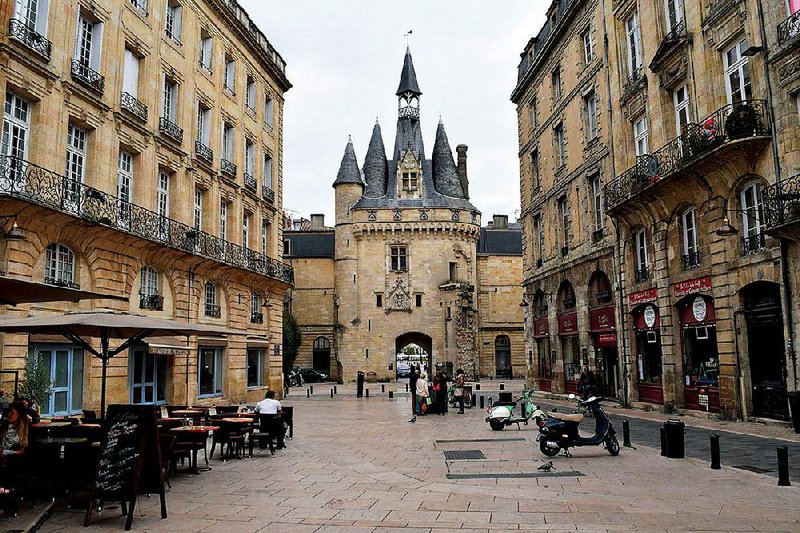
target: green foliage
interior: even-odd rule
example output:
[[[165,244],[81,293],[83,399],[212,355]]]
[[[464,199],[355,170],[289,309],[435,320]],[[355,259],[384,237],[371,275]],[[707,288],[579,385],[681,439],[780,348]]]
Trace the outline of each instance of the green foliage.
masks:
[[[30,353],[26,361],[24,372],[24,377],[21,384],[21,395],[30,399],[35,404],[40,406],[47,402],[52,391],[51,384],[50,367],[45,362],[39,353],[34,351]]]
[[[283,367],[284,373],[290,371],[293,367],[298,354],[298,350],[301,343],[301,333],[300,328],[294,316],[288,312],[284,312],[283,317]]]

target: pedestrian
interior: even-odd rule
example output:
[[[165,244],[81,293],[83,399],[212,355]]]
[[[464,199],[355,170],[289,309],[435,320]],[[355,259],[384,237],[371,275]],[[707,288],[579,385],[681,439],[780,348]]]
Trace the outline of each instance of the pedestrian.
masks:
[[[424,416],[427,409],[430,395],[428,387],[427,377],[426,373],[422,373],[416,383],[417,416]]]
[[[411,370],[409,376],[409,388],[411,392],[411,398],[412,418],[409,422],[414,422],[416,419],[416,385],[418,380],[420,376],[417,372],[416,366],[411,364]]]
[[[454,396],[456,397],[459,404],[459,410],[456,414],[464,414],[464,384],[465,378],[463,369],[459,368],[456,372],[456,375],[454,383],[455,387]]]
[[[434,403],[436,408],[436,412],[440,415],[445,415],[447,410],[447,380],[444,372],[440,370],[436,375],[437,384],[438,388],[435,397]]]

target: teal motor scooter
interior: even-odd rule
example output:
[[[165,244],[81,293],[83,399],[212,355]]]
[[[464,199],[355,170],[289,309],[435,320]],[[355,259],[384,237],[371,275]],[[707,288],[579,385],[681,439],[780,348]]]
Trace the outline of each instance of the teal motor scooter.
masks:
[[[520,423],[527,425],[529,420],[533,418],[537,423],[539,419],[543,420],[547,416],[531,401],[532,390],[524,390],[520,398],[512,402],[496,402],[487,410],[489,414],[486,419],[492,430],[499,431],[512,424],[517,424],[518,429],[521,429]],[[513,411],[519,404],[522,416],[516,416]]]

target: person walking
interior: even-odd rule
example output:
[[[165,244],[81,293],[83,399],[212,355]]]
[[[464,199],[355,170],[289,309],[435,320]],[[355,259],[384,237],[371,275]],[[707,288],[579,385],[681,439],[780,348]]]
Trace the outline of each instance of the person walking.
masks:
[[[416,383],[417,415],[424,416],[427,409],[427,404],[429,396],[427,377],[426,373],[422,373]]]
[[[445,415],[447,410],[447,379],[444,373],[441,370],[436,373],[436,379],[437,383],[434,388],[438,386],[436,390],[434,402],[437,414],[441,415]]]
[[[454,394],[458,401],[459,405],[459,410],[456,414],[464,414],[464,384],[465,378],[463,369],[459,368],[456,372],[456,376],[454,381],[455,389]]]
[[[409,388],[411,392],[411,399],[412,419],[409,420],[409,422],[415,422],[416,418],[417,410],[416,388],[417,382],[420,376],[417,372],[416,366],[412,364],[411,369],[409,376]]]

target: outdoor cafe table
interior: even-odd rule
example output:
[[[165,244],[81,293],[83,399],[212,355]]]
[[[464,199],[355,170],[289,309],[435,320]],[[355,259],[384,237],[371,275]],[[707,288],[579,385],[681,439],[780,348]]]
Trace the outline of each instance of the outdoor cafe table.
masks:
[[[177,442],[199,442],[199,439],[188,439],[185,437],[199,437],[201,434],[205,444],[211,431],[219,430],[219,426],[212,426],[195,425],[191,426],[182,426],[170,429],[176,436]],[[197,465],[197,448],[193,448],[192,451],[191,464],[191,469],[194,474],[199,472]]]

